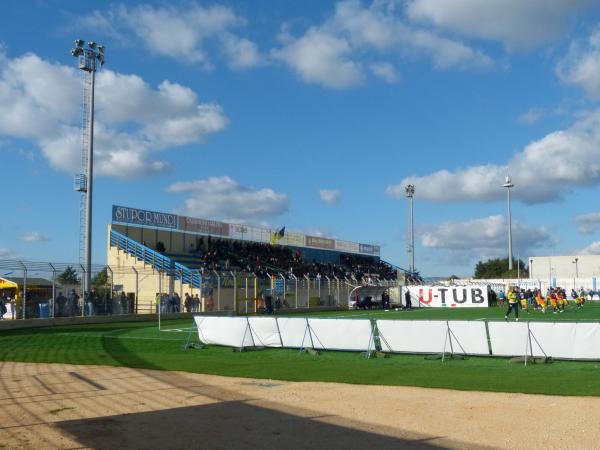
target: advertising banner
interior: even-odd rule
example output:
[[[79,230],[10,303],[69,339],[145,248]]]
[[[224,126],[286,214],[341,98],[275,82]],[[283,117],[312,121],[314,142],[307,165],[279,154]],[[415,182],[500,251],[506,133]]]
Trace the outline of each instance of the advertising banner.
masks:
[[[229,236],[229,224],[222,222],[189,217],[185,216],[179,216],[179,230],[195,233],[223,236]]]
[[[232,239],[269,243],[273,233],[278,230],[271,230],[254,226],[237,224],[231,224],[219,221],[197,218],[128,207],[112,205],[112,222],[158,228],[175,229],[185,232],[217,236],[228,237]],[[379,256],[380,247],[376,245],[364,244],[315,236],[307,236],[303,234],[286,230],[284,236],[279,240],[278,244],[299,247],[310,247],[350,253],[358,253]]]
[[[241,240],[248,239],[248,233],[249,231],[247,226],[243,225],[233,224],[229,224],[229,236],[233,239]]]
[[[471,286],[406,286],[402,289],[408,289],[410,293],[413,307],[417,306],[426,307],[488,307],[488,295],[487,286],[483,285],[473,285]]]
[[[335,240],[335,249],[343,252],[358,253],[359,251],[359,244],[354,242],[338,240]]]
[[[359,244],[359,252],[361,253],[378,256],[380,253],[380,247],[376,245],[366,244],[361,244],[363,243]]]
[[[113,205],[112,210],[112,221],[116,222],[140,225],[154,227],[158,227],[174,229],[178,228],[178,216],[173,214],[157,212],[134,208]]]
[[[327,249],[335,249],[335,241],[332,239],[320,237],[310,236],[306,236],[306,246]]]
[[[279,243],[283,245],[287,245],[299,247],[305,247],[305,237],[303,234],[292,232],[288,232],[287,229],[284,236]]]
[[[239,240],[252,241],[266,243],[270,241],[271,236],[271,232],[267,229],[246,225],[233,224],[229,224],[229,237],[233,239]]]

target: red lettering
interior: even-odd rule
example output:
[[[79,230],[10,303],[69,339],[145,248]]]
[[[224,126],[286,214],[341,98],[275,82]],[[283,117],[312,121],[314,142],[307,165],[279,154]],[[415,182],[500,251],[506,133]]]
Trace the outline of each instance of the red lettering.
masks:
[[[428,300],[424,300],[423,293],[423,289],[419,289],[419,301],[422,303],[426,304],[430,304],[432,301],[432,289],[429,289],[429,293]]]

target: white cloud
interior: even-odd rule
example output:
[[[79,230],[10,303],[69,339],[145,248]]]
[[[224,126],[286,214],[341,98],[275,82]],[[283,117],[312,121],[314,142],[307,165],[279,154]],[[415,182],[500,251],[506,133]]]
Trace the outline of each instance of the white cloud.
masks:
[[[400,42],[405,47],[404,51],[418,55],[422,54],[429,57],[432,61],[435,68],[444,70],[453,68],[462,69],[482,68],[484,69],[493,66],[493,62],[491,58],[482,52],[472,48],[462,42],[442,37],[428,30],[414,30],[410,28],[406,28],[402,30]]]
[[[96,11],[84,21],[86,25],[93,25],[97,29],[123,42],[134,37],[144,45],[151,53],[176,59],[189,64],[198,64],[207,69],[212,69],[214,65],[207,48],[214,44],[221,47],[229,66],[236,69],[246,69],[260,64],[260,56],[255,44],[251,41],[234,34],[232,30],[243,28],[246,24],[246,19],[238,15],[230,8],[222,5],[202,6],[196,3],[190,3],[183,6],[158,6],[142,5],[131,7],[121,4],[103,13]],[[108,16],[110,20],[103,18]]]
[[[296,71],[305,82],[321,84],[327,87],[336,88],[346,88],[360,83],[363,78],[362,71],[359,63],[350,60],[351,48],[347,41],[332,34],[312,27],[300,38],[295,39],[288,35],[281,34],[280,38],[285,44],[283,48],[273,53],[276,58],[285,62]]]
[[[4,248],[0,248],[0,258],[9,258],[14,256],[14,252],[8,249]]]
[[[35,231],[29,231],[31,232],[26,232],[19,237],[19,239],[25,242],[42,242],[47,241],[50,239],[48,237],[39,232]]]
[[[586,255],[600,255],[600,241],[595,241],[583,249],[578,252],[577,253],[577,254]]]
[[[341,198],[341,191],[336,189],[331,190],[327,189],[320,189],[319,192],[320,199],[324,202],[329,205],[333,205],[338,204]]]
[[[518,119],[519,123],[526,125],[532,125],[536,123],[546,115],[546,111],[542,108],[531,108],[524,113],[520,115]]]
[[[393,2],[374,1],[369,7],[356,0],[344,0],[336,4],[334,13],[321,24],[311,26],[302,34],[295,38],[285,26],[279,37],[281,46],[271,52],[274,59],[284,62],[291,68],[307,83],[315,83],[328,87],[342,89],[360,84],[365,78],[365,67],[369,68],[375,75],[390,81],[397,77],[392,65],[387,61],[369,62],[371,54],[395,58],[402,56],[423,56],[431,59],[437,69],[464,68],[487,68],[494,64],[492,60],[482,52],[471,48],[462,42],[441,36],[431,31],[409,25],[401,14],[393,6]]]
[[[230,33],[226,33],[222,38],[222,47],[223,51],[227,57],[229,66],[234,69],[247,69],[261,65],[261,56],[255,43],[245,38],[241,38]]]
[[[594,186],[600,184],[600,110],[589,113],[567,129],[553,132],[540,139],[529,144],[505,165],[483,165],[460,168],[453,171],[443,170],[419,177],[413,176],[403,179],[399,184],[388,186],[386,193],[393,197],[400,198],[404,196],[404,187],[407,183],[416,185],[416,198],[441,202],[480,201],[496,200],[506,197],[506,190],[501,187],[507,174],[511,175],[515,186],[512,191],[515,198],[526,203],[540,203],[559,199],[574,188]]]
[[[580,87],[591,97],[595,99],[600,99],[600,28],[596,28],[591,34],[586,41],[574,41],[571,45],[568,53],[558,64],[556,70],[558,76],[563,82]]]
[[[421,242],[424,247],[476,258],[483,259],[507,255],[507,222],[505,216],[495,215],[489,217],[473,219],[462,221],[454,221],[446,222],[436,226],[432,230],[421,233]],[[545,227],[535,227],[513,221],[512,225],[513,237],[513,250],[524,255],[529,250],[553,243],[555,239]]]
[[[153,152],[202,141],[207,135],[222,131],[228,123],[219,105],[200,103],[195,92],[184,86],[165,80],[155,89],[137,75],[127,75],[103,69],[96,76],[96,112],[94,149],[96,174],[121,177],[141,176],[166,171],[169,163],[154,157]],[[79,171],[81,142],[79,125],[81,112],[81,82],[76,69],[46,61],[31,53],[12,59],[0,53],[0,135],[33,140],[54,168],[71,172]]]
[[[508,50],[529,50],[564,36],[569,20],[578,10],[591,3],[592,0],[465,0],[410,0],[407,7],[407,15],[413,21],[419,23],[432,24],[442,29],[472,37],[501,42]]]
[[[596,212],[597,213],[591,213],[579,215],[574,218],[574,221],[577,227],[578,232],[585,234],[591,234],[599,230],[600,230],[600,213]]]
[[[202,218],[230,220],[236,222],[245,222],[249,220],[258,220],[279,215],[287,211],[289,206],[287,195],[277,193],[267,188],[258,189],[244,186],[227,176],[223,176],[187,182],[178,182],[171,185],[167,188],[168,192],[177,193],[183,193],[188,195],[183,210],[186,214]]]
[[[395,68],[392,64],[384,62],[380,63],[374,63],[369,66],[373,74],[390,84],[398,83],[400,77]]]

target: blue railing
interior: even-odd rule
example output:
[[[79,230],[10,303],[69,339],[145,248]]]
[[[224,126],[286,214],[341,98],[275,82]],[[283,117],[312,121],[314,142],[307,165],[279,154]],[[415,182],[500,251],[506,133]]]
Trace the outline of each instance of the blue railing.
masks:
[[[199,271],[192,270],[187,267],[156,251],[116,231],[111,229],[110,236],[110,245],[115,247],[134,257],[138,260],[150,265],[157,270],[165,272],[172,272],[173,277],[177,280],[182,280],[183,283],[188,284],[194,288],[199,288],[201,284],[201,276]]]

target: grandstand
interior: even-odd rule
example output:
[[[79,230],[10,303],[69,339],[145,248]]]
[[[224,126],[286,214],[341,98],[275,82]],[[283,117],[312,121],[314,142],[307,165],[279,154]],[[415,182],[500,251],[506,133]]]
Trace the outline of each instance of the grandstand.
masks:
[[[380,246],[309,235],[300,233],[235,224],[126,207],[114,205],[112,212],[112,222],[109,227],[108,266],[116,267],[141,265],[146,271],[149,266],[169,276],[164,279],[154,277],[141,286],[139,276],[134,280],[131,275],[115,276],[115,284],[124,286],[124,290],[131,291],[134,282],[138,291],[145,291],[148,297],[153,292],[193,292],[216,278],[218,283],[228,277],[250,279],[254,297],[263,289],[258,280],[308,280],[310,290],[310,280],[314,280],[313,292],[321,289],[321,280],[339,284],[341,280],[354,286],[380,284],[397,284],[399,269],[380,259]],[[414,281],[417,277],[400,269],[401,277]],[[236,309],[235,299],[231,308]],[[245,298],[253,297],[246,292]],[[311,294],[307,294],[308,305]],[[335,300],[339,303],[339,294]]]

